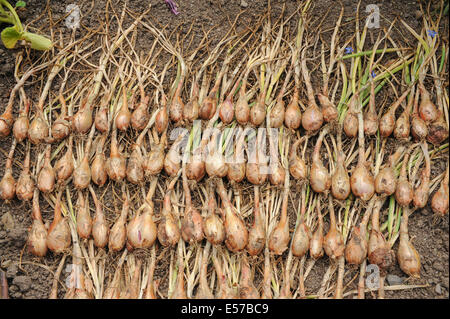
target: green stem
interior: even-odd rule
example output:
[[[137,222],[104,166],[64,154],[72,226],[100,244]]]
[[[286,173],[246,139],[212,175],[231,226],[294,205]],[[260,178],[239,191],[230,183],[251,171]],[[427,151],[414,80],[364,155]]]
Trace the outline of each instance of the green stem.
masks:
[[[341,57],[339,60],[349,59],[350,58],[359,57],[363,56],[370,55],[373,53],[373,50],[369,50],[367,51],[363,51],[351,54],[346,55]],[[383,53],[383,52],[387,53],[394,52],[402,50],[406,50],[406,48],[388,48],[386,49],[379,49],[375,51],[376,54]]]
[[[14,8],[5,0],[0,0],[0,4],[1,4],[5,5],[14,17],[15,23],[14,23],[16,27],[18,27],[20,33],[23,32],[23,27],[19,18]]]

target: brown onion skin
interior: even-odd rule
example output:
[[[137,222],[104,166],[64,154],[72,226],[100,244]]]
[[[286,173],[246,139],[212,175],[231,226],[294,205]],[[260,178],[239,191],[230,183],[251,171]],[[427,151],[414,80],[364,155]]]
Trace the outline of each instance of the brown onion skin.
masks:
[[[246,99],[245,95],[240,95],[236,103],[235,110],[235,117],[237,121],[240,125],[245,125],[249,122],[250,118],[250,108]]]
[[[199,145],[195,150],[194,148],[193,154],[189,159],[189,160],[186,164],[186,175],[189,180],[194,180],[198,182],[202,180],[206,173],[206,170],[205,163],[202,158],[202,145]]]
[[[84,189],[88,187],[91,181],[91,171],[87,155],[86,154],[81,161],[79,166],[75,168],[74,172],[73,173],[73,182],[76,188],[80,190]]]
[[[162,246],[167,247],[173,247],[177,245],[181,236],[181,231],[175,218],[172,212],[172,208],[170,199],[170,195],[173,187],[169,186],[166,194],[164,198],[163,205],[161,212],[162,217],[157,230],[157,236],[158,240]]]
[[[150,117],[148,110],[148,106],[150,98],[149,96],[145,96],[143,97],[142,97],[140,102],[138,106],[133,112],[131,116],[131,124],[133,128],[133,129],[141,131],[144,129],[148,122]]]
[[[299,225],[298,225],[294,235],[293,234],[292,243],[292,254],[297,257],[303,257],[307,253],[310,246],[310,243],[312,236],[311,232],[309,228],[305,223],[304,221],[301,221]]]
[[[106,183],[108,176],[106,168],[106,158],[103,152],[103,146],[98,145],[97,148],[96,154],[93,161],[91,165],[91,175],[92,180],[97,186],[101,187]],[[98,142],[103,144],[106,137],[102,137],[102,140]]]
[[[69,136],[69,142],[68,144],[66,153],[55,163],[54,170],[55,171],[58,182],[60,184],[67,179],[72,176],[74,169],[73,153],[72,148],[73,138]]]
[[[83,194],[80,190],[78,197],[77,204],[77,224],[76,222],[78,236],[79,234],[80,238],[83,238],[87,239],[90,237],[92,230],[92,219],[89,212],[89,205],[87,201],[87,197],[85,201]]]
[[[48,229],[47,241],[47,245],[48,249],[57,254],[65,252],[70,246],[71,242],[71,235],[69,226],[66,217],[63,218],[61,215],[61,191],[59,191],[55,205],[54,212],[54,218]]]
[[[267,174],[263,172],[264,168],[259,162],[259,148],[256,144],[254,150],[255,154],[255,158],[254,162],[249,158],[249,159],[246,164],[246,180],[254,185],[262,185],[267,179]],[[256,143],[258,144],[258,140]]]
[[[228,166],[225,161],[225,158],[221,151],[221,147],[216,147],[217,143],[216,143],[218,136],[219,138],[219,133],[212,137],[210,145],[212,146],[207,155],[205,161],[205,167],[207,174],[211,177],[219,177],[221,178],[226,176],[228,172]]]
[[[89,189],[93,198],[96,210],[93,220],[92,231],[92,236],[94,240],[94,245],[98,248],[104,248],[108,243],[109,236],[110,230],[103,211],[102,206],[96,196],[92,186],[89,186]]]
[[[318,93],[317,96],[322,110],[323,118],[325,122],[332,122],[336,120],[338,116],[338,113],[336,108],[334,104],[329,100],[328,96],[325,95],[321,93]]]
[[[209,242],[214,245],[218,245],[222,244],[225,239],[225,231],[223,223],[221,219],[214,213],[210,213],[210,215],[205,218],[203,224],[204,235]]]
[[[180,94],[180,90],[178,88],[177,91],[169,107],[169,113],[170,119],[171,121],[176,123],[180,122],[183,118],[183,114],[184,104],[179,94]],[[180,85],[182,82],[180,78],[180,80]]]
[[[12,172],[10,167],[9,169],[5,169],[5,173],[1,181],[0,182],[0,198],[1,198],[6,201],[9,201],[13,199],[15,195],[16,189],[16,182],[12,175]]]
[[[260,202],[259,186],[254,186],[254,192],[255,196],[254,203],[254,209],[253,213],[254,217],[254,221],[252,226],[249,231],[247,247],[246,247],[248,252],[250,256],[255,256],[261,253],[265,246],[266,239],[266,235],[264,227],[264,222],[261,211]]]
[[[349,103],[348,111],[344,119],[343,125],[344,131],[347,137],[353,138],[357,136],[358,132],[358,122],[357,113],[359,101],[359,94],[355,93],[351,99]]]
[[[402,221],[400,227],[400,241],[397,253],[397,258],[399,265],[403,272],[410,276],[414,278],[420,278],[420,269],[421,267],[420,256],[417,251],[414,247],[409,239],[407,224],[408,222],[409,209],[404,209],[402,217]]]
[[[328,171],[324,166],[320,157],[320,151],[321,145],[323,141],[324,136],[328,133],[328,129],[324,129],[320,134],[315,146],[312,156],[312,162],[310,170],[310,174],[309,179],[311,187],[314,191],[318,193],[322,193],[326,191],[330,188],[331,184],[331,179],[329,175]]]
[[[95,119],[95,126],[98,131],[102,133],[104,133],[108,131],[109,130],[108,111],[107,107],[102,107],[96,112]]]
[[[67,109],[64,97],[60,94],[59,99],[61,103],[61,112],[53,124],[51,129],[52,131],[52,137],[53,137],[57,140],[61,140],[65,138],[70,134],[72,125],[70,121],[71,120],[67,115]]]
[[[185,106],[183,110],[183,119],[188,120],[186,121],[192,122],[198,119],[200,106],[198,100],[198,85],[194,80],[193,85],[193,87],[192,96],[190,100]]]
[[[410,131],[409,110],[407,108],[399,117],[396,122],[395,124],[394,133],[394,137],[398,139],[406,139],[410,136]]]
[[[449,134],[448,128],[444,118],[442,110],[438,110],[438,116],[437,120],[436,120],[430,124],[428,130],[427,141],[433,144],[434,145],[438,145],[445,141],[448,138]]]
[[[353,265],[359,265],[366,259],[367,255],[367,247],[368,245],[366,237],[367,231],[364,225],[358,225],[354,227],[352,232],[351,237],[345,248],[345,259],[348,264]]]
[[[111,228],[109,236],[108,245],[109,250],[114,251],[121,251],[125,245],[126,241],[126,224],[129,208],[129,203],[128,196],[124,194],[123,199],[123,204],[120,216],[119,217]]]
[[[292,146],[290,153],[289,160],[289,171],[292,177],[297,180],[303,180],[307,179],[308,175],[308,168],[304,160],[298,156],[297,151],[298,147],[301,142],[301,139],[297,139]]]
[[[444,178],[441,182],[440,188],[436,191],[432,198],[431,203],[431,207],[434,213],[438,215],[439,216],[443,216],[449,213],[449,167],[447,166],[446,172]]]
[[[323,115],[321,111],[315,102],[311,103],[302,115],[302,120],[301,118],[303,128],[308,132],[314,132],[320,129],[323,123]]]
[[[425,141],[421,146],[424,154],[425,160],[425,166],[420,175],[420,184],[414,191],[413,200],[413,204],[416,209],[425,207],[428,201],[429,193],[429,189],[431,170],[431,165],[428,150],[428,145]]]
[[[201,241],[204,237],[203,228],[203,219],[199,212],[192,204],[191,195],[186,175],[185,165],[183,168],[183,188],[185,196],[185,206],[184,215],[181,224],[181,234],[184,241],[188,243],[193,243]]]
[[[52,146],[48,145],[46,151],[43,167],[41,169],[38,176],[37,182],[37,186],[41,192],[45,193],[49,193],[53,191],[55,186],[55,179],[56,179],[54,170],[50,163],[51,147]]]
[[[30,106],[30,101],[26,98],[25,97],[24,104],[24,109],[22,110],[21,111],[19,116],[14,123],[13,128],[13,134],[16,140],[20,143],[25,139],[27,138],[28,134],[29,125],[28,114]],[[2,122],[1,118],[0,117],[0,122]]]
[[[372,215],[372,227],[369,238],[368,247],[368,259],[371,264],[374,264],[380,267],[383,272],[393,264],[395,256],[389,245],[386,241],[383,235],[380,231],[379,220],[379,215],[380,211],[383,201],[379,199],[375,203],[374,209]]]
[[[345,156],[342,150],[341,142],[340,141],[340,137],[338,137],[339,141],[338,143],[339,145],[337,151],[337,161],[335,171],[331,178],[331,192],[334,198],[341,200],[346,199],[349,195],[351,190],[350,187],[350,179],[347,171],[345,167]]]
[[[243,250],[247,246],[248,240],[248,232],[243,221],[237,214],[236,210],[231,204],[224,187],[222,179],[217,179],[217,190],[224,206],[224,211],[223,215],[226,237],[225,242],[226,246],[229,250],[233,252],[237,252]]]
[[[275,128],[280,128],[283,124],[284,120],[285,108],[285,104],[282,98],[280,96],[275,104],[275,105],[271,110],[269,116],[270,127]]]
[[[6,107],[6,108],[4,112],[0,117],[0,137],[7,137],[11,133],[11,129],[13,125],[14,121],[12,111],[12,104],[11,104]]]
[[[418,111],[421,118],[426,122],[432,122],[438,118],[439,112],[438,110],[431,100],[429,92],[428,92],[423,84],[424,83],[419,83],[419,89],[421,96],[421,100]]]
[[[365,201],[369,201],[375,192],[375,182],[373,176],[364,164],[358,164],[354,170],[351,176],[350,181],[352,192],[356,197],[360,198]]]
[[[227,98],[219,107],[219,116],[221,120],[224,124],[228,124],[232,122],[234,118],[234,106],[232,100]]]
[[[257,100],[255,105],[250,109],[250,122],[253,126],[257,126],[261,125],[264,121],[266,117],[265,96],[265,92],[261,92]]]
[[[31,123],[28,130],[28,138],[33,144],[37,145],[41,143],[47,138],[49,133],[48,126],[48,125],[42,117],[42,113],[38,111],[34,119]]]
[[[35,189],[35,184],[33,179],[31,178],[29,170],[30,168],[30,149],[28,149],[24,163],[24,166],[16,185],[16,195],[18,199],[24,201],[30,201],[33,197],[33,193]]]
[[[317,228],[313,234],[310,241],[310,245],[309,249],[311,257],[316,260],[322,257],[324,252],[323,247],[323,220],[322,213],[321,215],[319,204],[318,206],[318,223]]]
[[[300,126],[302,118],[302,115],[300,110],[298,101],[299,97],[299,90],[297,84],[294,89],[294,93],[291,100],[286,109],[284,115],[284,123],[287,128],[294,130],[298,129]]]
[[[214,115],[216,111],[217,105],[217,101],[215,95],[216,91],[213,89],[210,93],[203,101],[203,102],[200,107],[199,111],[199,115],[200,119],[205,120],[210,120]]]
[[[136,185],[142,183],[144,180],[143,157],[139,145],[134,144],[132,148],[133,148],[132,152],[128,160],[127,164],[126,173],[126,177],[129,182],[134,184]]]
[[[368,110],[364,115],[364,131],[365,135],[370,136],[371,136],[375,135],[378,129],[379,124],[378,121],[378,116],[375,109],[375,86],[374,81],[371,81],[371,88],[369,100],[369,106]]]
[[[164,146],[161,142],[161,144],[152,143],[151,146],[151,150],[148,155],[144,163],[144,172],[146,176],[152,176],[160,173],[162,170],[164,166]]]
[[[281,255],[288,247],[289,239],[290,241],[289,234],[289,218],[287,214],[288,198],[288,193],[289,177],[287,174],[286,178],[285,187],[282,205],[280,219],[278,223],[272,231],[270,235],[269,234],[269,239],[268,243],[270,251],[277,255]]]
[[[32,219],[32,224],[29,230],[28,234],[27,243],[28,251],[35,256],[40,257],[46,256],[47,250],[47,230],[43,223],[41,213],[39,206],[39,192],[36,188],[33,193]]]
[[[428,134],[428,128],[425,121],[422,119],[416,114],[415,113],[412,117],[411,122],[411,135],[416,139],[421,140],[426,138]]]
[[[81,104],[77,113],[73,116],[72,127],[73,130],[78,133],[83,134],[87,133],[90,129],[92,125],[93,120],[92,115],[92,111],[91,107],[87,105],[87,98],[84,98]]]
[[[125,131],[129,128],[131,121],[131,112],[129,111],[128,104],[127,92],[125,88],[123,88],[123,103],[120,109],[117,113],[115,117],[115,126],[121,131]],[[133,99],[134,97],[130,98]]]
[[[332,197],[330,195],[329,200],[330,226],[328,233],[324,236],[323,247],[325,252],[330,258],[335,260],[344,255],[345,246],[343,237],[341,232],[339,232],[336,226],[336,222],[333,205],[332,201]]]
[[[400,175],[398,180],[395,194],[395,198],[398,204],[404,207],[408,206],[411,202],[413,198],[413,189],[411,184],[407,179],[406,172],[406,168],[409,157],[409,153],[406,153],[403,162]]]
[[[163,106],[158,112],[155,119],[155,128],[158,133],[161,134],[167,129],[169,120],[167,112],[167,108],[165,105],[165,100],[163,97]]]
[[[122,181],[126,176],[126,161],[124,157],[120,154],[117,145],[117,133],[114,129],[113,134],[111,142],[111,146],[110,155],[106,162],[106,170],[108,175],[110,179],[117,182]]]
[[[395,173],[393,167],[389,165],[380,170],[375,179],[375,189],[378,194],[388,196],[393,195],[396,189],[396,184],[397,182],[395,177]]]
[[[252,273],[247,259],[245,255],[244,256],[241,265],[241,275],[239,289],[239,298],[242,299],[260,299],[260,295],[258,291],[255,287],[253,283]]]

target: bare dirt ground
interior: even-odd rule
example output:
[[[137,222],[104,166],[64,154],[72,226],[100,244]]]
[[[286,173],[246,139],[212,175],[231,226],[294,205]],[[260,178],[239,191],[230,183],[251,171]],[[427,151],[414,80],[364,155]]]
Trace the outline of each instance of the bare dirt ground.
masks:
[[[17,200],[8,203],[0,202],[0,266],[7,274],[10,298],[48,298],[54,273],[60,259],[50,253],[43,259],[34,258],[25,249],[27,230],[31,223],[30,204],[24,204]],[[206,30],[213,29],[209,34],[209,47],[213,47],[228,31],[229,23],[241,10],[246,9],[237,22],[237,28],[242,28],[248,25],[264,12],[267,6],[267,0],[207,0],[189,0],[177,1],[180,13],[177,17],[169,11],[164,1],[154,0],[149,1],[129,0],[128,7],[135,12],[142,12],[147,2],[151,2],[152,6],[151,15],[154,22],[166,28],[167,33],[179,26],[183,33],[193,24],[193,45],[200,42],[203,36],[202,27]],[[386,291],[386,298],[449,298],[449,223],[448,216],[437,220],[428,206],[410,216],[409,230],[422,261],[421,278],[416,280],[408,279],[396,264],[388,274],[399,276],[405,284],[428,284],[426,288],[396,291]],[[28,0],[25,12],[21,13],[22,23],[42,30],[45,34],[49,34],[49,21],[47,13],[47,5],[52,14],[53,22],[65,16],[65,7],[75,1],[69,0],[56,1]],[[380,28],[387,28],[395,18],[401,17],[416,31],[421,27],[421,21],[418,17],[418,3],[412,0],[392,1],[377,1],[382,18]],[[0,111],[3,111],[15,82],[13,74],[16,50],[7,50],[0,44]],[[322,24],[323,38],[330,39],[340,8],[337,1],[327,0],[316,0],[311,11],[312,20],[318,23],[328,13],[327,17]],[[84,27],[95,28],[104,7],[104,1],[81,1],[80,7],[84,16],[82,22]],[[305,284],[308,293],[317,292],[329,262],[327,258],[322,258],[315,265]],[[342,0],[345,9],[342,38],[351,37],[354,32],[354,18],[358,1]],[[111,183],[104,191],[103,201],[108,219],[111,223],[115,218],[116,207],[120,207],[119,196],[113,193]],[[297,9],[297,1],[275,1],[271,1],[273,16],[277,17],[285,4],[285,16],[292,14]],[[398,24],[393,37],[398,44],[407,46],[415,41],[409,32]],[[165,257],[159,260],[155,277],[162,279],[161,290],[165,289],[169,254],[166,252]],[[5,157],[11,144],[11,137],[0,141],[0,176],[3,176]],[[433,163],[432,178],[445,171],[448,155]],[[25,87],[28,94],[36,103],[41,83],[36,82]],[[43,199],[40,203],[44,221],[51,221],[53,210]],[[448,43],[448,21],[444,18],[438,33],[443,35]],[[376,39],[379,30],[370,30],[365,46],[370,47]],[[141,48],[148,48],[150,42],[145,33],[138,40],[137,45]],[[358,272],[358,268],[347,272],[343,283],[349,282]],[[14,163],[14,176],[16,180],[20,172],[20,159]],[[24,157],[24,148],[22,144],[16,148],[19,159]],[[320,72],[313,72],[313,82],[320,83]],[[364,0],[361,4],[361,14],[364,18],[364,7],[372,2]],[[114,1],[119,12],[123,5],[123,1]],[[357,279],[346,290],[356,289]],[[295,220],[295,212],[290,210],[291,221]],[[297,194],[293,188],[293,200],[298,200]],[[68,274],[63,272],[60,280],[64,281]],[[109,263],[119,256],[109,256]],[[393,140],[387,147],[395,148]],[[161,199],[162,195],[157,191],[156,198]],[[64,291],[60,288],[59,295],[63,295]],[[448,78],[444,84],[448,87]]]

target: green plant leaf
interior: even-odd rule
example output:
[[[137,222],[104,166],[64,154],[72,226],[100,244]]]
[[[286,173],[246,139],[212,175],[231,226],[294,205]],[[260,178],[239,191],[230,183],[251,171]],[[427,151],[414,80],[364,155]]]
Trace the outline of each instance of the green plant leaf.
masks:
[[[14,48],[17,41],[21,39],[21,34],[17,31],[15,27],[6,27],[1,33],[1,37],[2,41],[6,48],[10,49]]]
[[[31,48],[38,50],[49,50],[53,45],[50,39],[49,39],[44,36],[24,31],[22,35],[22,38],[31,44]]]
[[[26,2],[24,1],[17,1],[15,5],[16,8],[24,7],[26,6]]]

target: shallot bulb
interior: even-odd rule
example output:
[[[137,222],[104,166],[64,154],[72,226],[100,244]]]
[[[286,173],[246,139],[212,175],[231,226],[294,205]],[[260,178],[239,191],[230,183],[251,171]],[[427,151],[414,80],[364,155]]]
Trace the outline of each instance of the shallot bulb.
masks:
[[[241,81],[237,80],[234,86],[226,98],[221,104],[219,107],[219,116],[221,120],[224,124],[228,124],[232,122],[234,118],[234,108],[233,99],[234,93]]]
[[[29,125],[28,114],[30,106],[30,102],[26,97],[24,100],[24,107],[21,111],[13,126],[13,134],[15,138],[19,143],[21,142],[27,137],[28,133]]]
[[[297,85],[295,85],[294,90],[291,101],[288,105],[285,111],[284,116],[284,123],[286,127],[292,130],[295,130],[299,128],[301,123],[302,117],[302,115],[299,106],[299,90]]]
[[[264,172],[264,168],[262,163],[260,163],[259,155],[263,144],[261,141],[261,137],[259,134],[257,140],[252,140],[256,143],[253,148],[253,152],[248,156],[248,160],[246,164],[246,176],[247,180],[254,185],[261,185],[265,182],[267,178],[267,174]]]
[[[246,137],[245,131],[242,131],[237,141],[231,163],[227,163],[228,168],[227,172],[227,176],[230,181],[237,183],[239,183],[244,180],[246,173],[246,162],[244,157],[245,139],[245,135]]]
[[[177,178],[175,177],[169,185],[164,198],[161,211],[161,220],[158,226],[157,232],[158,230],[157,236],[159,241],[162,246],[167,247],[174,247],[179,241],[181,234],[180,228],[178,224],[178,221],[173,213],[172,208],[171,199],[170,199],[174,186],[176,182]]]
[[[350,239],[347,244],[345,248],[345,261],[349,264],[354,265],[358,265],[362,264],[367,257],[368,248],[367,231],[367,224],[372,213],[375,202],[375,195],[371,200],[366,210],[360,223],[354,226],[351,235]]]
[[[118,111],[115,117],[115,127],[121,131],[126,131],[130,125],[131,119],[131,112],[129,111],[128,102],[127,92],[125,88],[125,87],[122,89],[123,93],[123,101],[121,107]]]
[[[400,155],[404,151],[404,147],[399,147],[395,153],[390,156],[388,161],[384,167],[380,170],[375,179],[375,189],[378,194],[388,196],[393,195],[396,189],[397,182],[394,169],[394,166],[397,160]]]
[[[258,291],[255,287],[253,283],[253,276],[246,256],[244,255],[241,262],[241,274],[239,290],[239,298],[242,299],[259,299],[260,295]]]
[[[178,84],[171,103],[169,107],[169,112],[170,118],[172,122],[178,123],[183,120],[183,114],[184,104],[181,98],[181,91],[184,83],[184,79],[183,70],[182,73],[179,79],[178,80]]]
[[[405,207],[409,205],[413,198],[413,189],[411,184],[407,178],[407,165],[409,157],[409,153],[405,153],[401,169],[400,175],[398,180],[396,189],[395,194],[395,199],[399,205]]]
[[[440,188],[436,191],[432,198],[431,203],[431,207],[434,213],[438,214],[439,216],[443,216],[449,212],[449,167],[447,163],[447,166],[444,178],[441,182]]]
[[[103,147],[106,140],[106,134],[103,134],[97,142],[95,155],[91,165],[91,176],[92,180],[96,185],[100,187],[104,185],[107,181],[108,175],[106,168],[106,159],[105,155],[103,151]]]
[[[126,172],[127,180],[131,183],[135,184],[139,184],[144,181],[143,156],[141,150],[141,143],[139,140],[137,143],[133,144],[132,148],[132,152],[128,160],[127,165]]]
[[[290,152],[289,161],[289,171],[293,178],[297,180],[306,180],[308,176],[308,169],[304,160],[304,159],[298,156],[298,148],[302,140],[303,139],[297,139],[293,144]]]
[[[31,123],[28,130],[28,138],[32,143],[36,145],[41,143],[45,141],[46,138],[48,138],[49,131],[47,122],[45,121],[42,109],[43,108],[37,107],[36,112],[34,119]]]
[[[14,198],[16,191],[16,182],[12,174],[12,167],[14,151],[17,143],[17,139],[14,139],[9,153],[6,161],[5,168],[4,176],[0,182],[0,198],[6,201],[10,201]]]
[[[114,127],[111,140],[110,155],[106,162],[106,170],[108,175],[110,179],[117,182],[121,181],[125,178],[126,174],[126,161],[124,157],[120,154],[117,143],[117,131]]]
[[[204,236],[202,224],[203,224],[203,220],[198,210],[192,205],[191,194],[187,180],[185,172],[185,165],[183,168],[183,187],[185,198],[185,206],[184,215],[181,224],[181,233],[182,237],[185,242],[190,243],[198,242],[202,240]]]
[[[359,94],[358,92],[354,94],[349,102],[349,105],[348,110],[345,116],[343,124],[344,131],[347,137],[353,138],[357,136],[358,132],[358,116],[359,98]]]
[[[82,238],[88,239],[91,235],[93,222],[89,211],[89,205],[88,198],[85,199],[82,191],[78,191],[77,208],[77,223],[76,223],[78,235]]]
[[[318,93],[317,96],[322,110],[323,118],[325,122],[332,122],[336,120],[338,116],[338,112],[336,106],[329,100],[328,96],[325,95],[321,93]]]
[[[69,136],[69,141],[67,144],[67,150],[65,154],[55,163],[54,170],[55,171],[58,182],[60,184],[66,180],[70,177],[71,177],[74,170],[74,165],[72,145],[73,145],[73,136]]]
[[[108,132],[109,128],[108,112],[107,101],[109,100],[109,96],[105,98],[103,103],[100,108],[96,113],[95,118],[95,126],[97,130],[101,133],[105,133]]]
[[[323,249],[323,243],[324,239],[323,232],[323,218],[320,209],[320,202],[321,201],[317,200],[317,208],[318,222],[317,227],[311,238],[310,242],[310,246],[309,248],[310,254],[313,259],[318,259],[322,257],[324,252]]]
[[[181,167],[181,163],[182,157],[181,158],[179,147],[181,147],[181,145],[183,141],[184,135],[180,135],[175,141],[167,153],[164,159],[164,169],[167,174],[172,177],[176,176],[178,173]]]
[[[66,217],[62,218],[61,207],[61,197],[62,191],[60,190],[57,195],[57,196],[54,208],[54,216],[53,220],[48,229],[47,240],[47,246],[52,252],[57,253],[62,253],[66,251],[70,247],[71,241],[71,235],[69,225]]]
[[[292,247],[291,245],[292,254],[297,257],[303,257],[307,253],[309,248],[312,235],[310,230],[306,223],[304,218],[306,210],[305,191],[305,187],[302,190],[302,195],[301,199],[302,201],[301,210],[297,227],[293,236],[292,241]]]
[[[425,167],[422,171],[420,177],[420,184],[414,191],[413,199],[413,203],[415,208],[423,208],[427,204],[429,195],[429,189],[431,170],[431,163],[428,151],[428,145],[425,141],[421,145],[422,150],[424,154],[425,162]]]
[[[404,208],[402,219],[400,227],[400,240],[398,249],[397,254],[397,258],[399,265],[403,272],[410,276],[414,278],[420,278],[420,268],[421,266],[420,257],[417,251],[414,247],[409,239],[408,228],[408,219],[410,212],[408,208]]]
[[[157,235],[157,228],[153,220],[154,209],[154,205],[151,200],[156,189],[157,179],[153,179],[151,183],[149,191],[143,204],[138,210],[133,218],[129,222],[127,226],[127,246],[129,250],[133,248],[147,248],[151,247],[154,243],[156,239]]]
[[[217,105],[217,100],[216,95],[218,88],[217,86],[214,86],[209,95],[205,97],[200,107],[199,112],[199,117],[203,120],[209,121],[214,115],[216,113]],[[216,84],[219,83],[218,81]]]
[[[148,106],[150,98],[150,97],[145,95],[145,93],[142,93],[140,102],[136,109],[133,112],[131,116],[131,124],[134,129],[139,131],[143,130],[146,126],[150,118],[150,115],[148,111]]]
[[[427,140],[428,141],[434,145],[438,145],[440,144],[448,138],[449,134],[449,133],[445,119],[442,110],[438,110],[438,116],[436,120],[429,125]]]
[[[40,191],[44,193],[49,193],[53,191],[55,186],[55,172],[50,162],[51,158],[51,145],[48,145],[46,149],[45,154],[44,163],[39,173],[37,181],[37,185]]]
[[[336,222],[334,210],[332,197],[330,195],[329,200],[330,226],[328,233],[324,236],[323,247],[325,252],[331,259],[336,260],[340,257],[343,256],[345,247],[343,237],[341,232],[339,232],[336,226]]]
[[[35,189],[35,185],[34,181],[31,177],[30,172],[30,149],[29,144],[25,158],[22,172],[17,181],[16,188],[16,195],[20,200],[25,201],[31,200],[33,197],[33,193]]]
[[[93,135],[96,127],[92,126],[89,136],[88,141],[85,148],[83,157],[78,165],[75,169],[73,173],[73,183],[76,188],[81,190],[87,188],[91,181],[91,169],[89,165],[89,157],[92,141]]]
[[[155,119],[155,128],[158,133],[161,134],[167,130],[168,124],[169,119],[167,109],[167,100],[165,95],[163,93],[162,98],[162,106],[158,112]]]
[[[13,115],[12,110],[13,112],[13,102],[10,102],[5,109],[4,113],[0,115],[0,137],[5,137],[9,135],[14,122]]]
[[[418,111],[421,118],[426,122],[431,122],[435,121],[438,117],[438,110],[434,104],[431,100],[429,92],[428,92],[423,84],[424,83],[419,83],[419,89],[421,96],[421,100]]]
[[[281,210],[281,214],[280,219],[278,223],[272,231],[269,237],[268,245],[270,250],[277,255],[281,255],[287,248],[289,240],[289,218],[287,214],[289,193],[289,174],[285,174],[285,179],[283,199]]]
[[[311,83],[309,72],[307,68],[305,54],[305,50],[303,50],[302,55],[301,64],[302,68],[302,72],[305,82],[307,88],[308,102],[308,106],[303,114],[301,119],[303,128],[308,132],[306,133],[311,133],[316,131],[320,129],[323,123],[323,114],[321,110],[316,103],[313,89]]]
[[[225,239],[225,229],[222,221],[216,213],[217,207],[212,187],[209,187],[208,215],[204,220],[203,227],[204,233],[206,238],[210,243],[214,245],[218,245],[222,243]]]
[[[89,186],[89,190],[93,198],[96,210],[93,221],[92,232],[92,236],[94,240],[94,245],[99,248],[104,248],[108,244],[109,232],[109,227],[102,209],[102,205],[98,199],[92,186]]]
[[[411,94],[410,100],[408,102],[407,107],[405,107],[403,112],[402,113],[398,118],[395,124],[394,132],[394,137],[397,139],[406,139],[409,137],[410,133],[410,116],[411,110],[414,100],[414,94]]]
[[[342,150],[341,134],[339,132],[338,139],[338,145],[336,155],[337,159],[334,173],[331,178],[331,192],[334,198],[341,200],[346,199],[349,195],[351,190],[350,187],[350,179],[347,170],[345,166],[345,155]]]
[[[252,256],[255,256],[261,253],[265,245],[266,239],[264,224],[264,220],[261,209],[260,204],[260,199],[259,186],[254,186],[254,209],[253,213],[254,217],[254,221],[252,226],[249,232],[247,248],[248,253]]]
[[[393,103],[389,108],[387,112],[382,116],[380,120],[379,127],[380,135],[383,137],[388,137],[391,135],[395,128],[395,114],[396,110],[401,103],[402,103],[409,93],[411,89],[407,89],[398,99],[398,100]]]
[[[250,119],[250,109],[246,96],[246,88],[247,80],[250,70],[248,70],[245,74],[242,83],[242,85],[239,91],[239,96],[235,106],[235,117],[237,122],[241,125],[246,125]]]
[[[153,176],[160,173],[162,170],[164,166],[164,147],[163,143],[157,144],[153,142],[153,143],[149,144],[151,145],[151,150],[148,155],[144,162],[143,166],[145,175],[148,176]]]
[[[428,130],[427,123],[420,117],[419,112],[418,106],[419,104],[419,96],[420,90],[417,90],[414,99],[414,109],[411,118],[411,132],[412,136],[416,139],[421,140],[426,138],[428,134]]]
[[[326,191],[330,188],[331,184],[331,179],[329,175],[328,171],[325,167],[320,157],[320,150],[324,137],[328,132],[328,128],[324,128],[321,132],[317,140],[312,156],[312,162],[310,170],[310,174],[309,179],[311,187],[314,191],[318,193],[322,193]]]
[[[196,81],[194,81],[193,84],[193,89],[192,96],[190,100],[185,106],[183,110],[183,119],[188,120],[186,121],[192,122],[198,119],[199,113],[199,109],[200,107],[198,99],[198,85]]]
[[[270,168],[269,180],[271,184],[276,186],[282,184],[285,180],[286,171],[283,167],[278,159],[277,143],[276,143],[272,137],[269,138],[271,159]],[[289,173],[286,174],[289,175]]]
[[[87,133],[91,127],[92,125],[93,120],[92,115],[92,109],[90,105],[88,105],[88,97],[85,97],[82,101],[77,113],[73,116],[72,127],[73,130],[78,133],[83,134]]]
[[[375,86],[374,81],[371,81],[371,88],[369,100],[369,106],[367,111],[364,115],[364,133],[369,136],[371,136],[375,135],[378,129],[379,124],[378,121],[378,116],[376,112],[375,105]]]
[[[248,240],[248,232],[243,221],[237,214],[228,197],[225,189],[223,183],[222,179],[218,179],[217,184],[217,191],[221,199],[224,206],[224,224],[226,236],[225,243],[228,249],[233,252],[237,252],[243,250],[247,246]]]
[[[33,194],[32,217],[32,224],[30,228],[28,233],[27,244],[28,249],[34,256],[41,257],[45,256],[47,252],[47,230],[43,223],[40,209],[39,204],[39,190],[35,188]]]
[[[265,97],[266,93],[264,89],[260,93],[255,104],[254,105],[250,110],[250,122],[252,125],[257,127],[263,123],[266,117],[266,108]]]
[[[61,140],[67,137],[70,133],[72,124],[71,126],[70,120],[67,115],[67,108],[66,103],[64,97],[60,93],[59,98],[61,105],[61,112],[60,114],[55,121],[52,126],[52,136],[57,140]]]
[[[206,143],[206,139],[203,139],[202,142],[193,149],[192,154],[186,164],[186,175],[189,180],[194,180],[198,182],[204,178],[206,172],[205,163],[203,159],[202,153]]]
[[[126,225],[129,209],[129,203],[128,194],[123,193],[123,202],[122,209],[120,215],[112,227],[110,233],[109,237],[108,246],[109,250],[114,251],[118,251],[122,250],[125,245],[127,232],[126,231]]]
[[[383,235],[380,230],[379,218],[381,207],[384,201],[381,197],[380,199],[375,199],[375,205],[372,214],[372,227],[369,238],[368,249],[368,259],[371,264],[374,264],[381,268],[383,271],[389,268],[393,264],[395,256],[388,243],[385,239]]]
[[[372,197],[375,192],[375,183],[374,178],[371,172],[366,168],[367,163],[365,160],[364,137],[363,126],[363,120],[362,111],[360,110],[358,114],[358,133],[359,155],[358,162],[355,168],[352,173],[350,180],[351,189],[353,194],[364,201],[368,201]]]
[[[209,150],[205,160],[205,166],[208,176],[213,177],[217,177],[221,178],[227,175],[228,167],[225,161],[225,157],[222,153],[222,147],[220,142],[222,138],[221,132],[213,132],[214,136],[211,139],[209,146]]]

